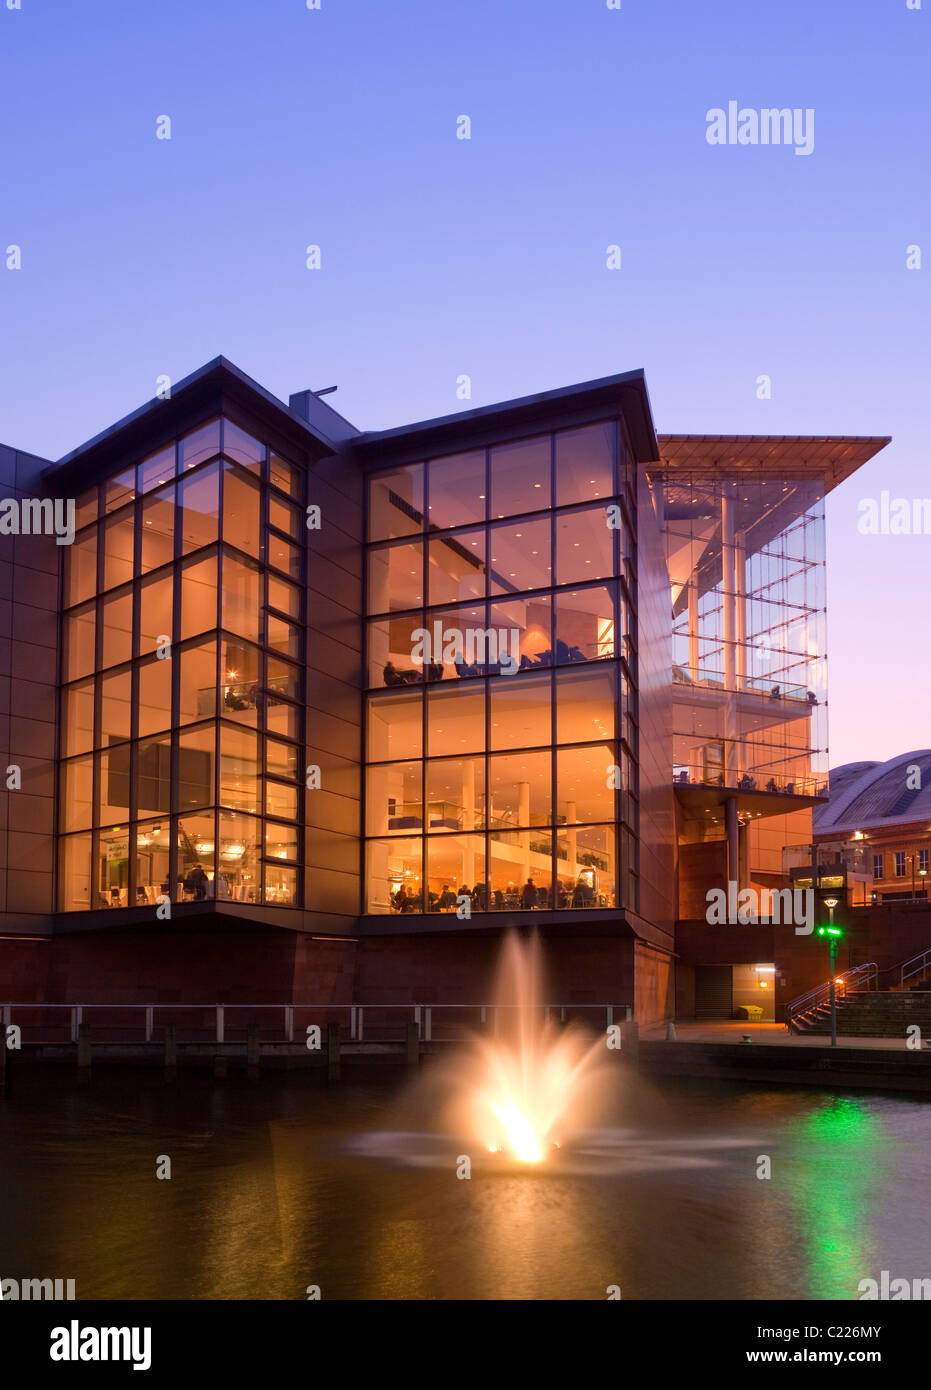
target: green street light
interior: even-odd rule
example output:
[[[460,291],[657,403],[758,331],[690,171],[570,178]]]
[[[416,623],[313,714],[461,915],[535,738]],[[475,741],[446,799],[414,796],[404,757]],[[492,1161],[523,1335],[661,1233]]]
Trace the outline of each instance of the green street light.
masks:
[[[837,1040],[835,969],[837,947],[837,939],[843,936],[843,931],[833,925],[834,910],[838,904],[838,898],[824,898],[825,905],[828,909],[830,916],[829,925],[818,928],[818,936],[828,936],[830,949],[830,986],[831,1034],[831,1046],[836,1048]]]

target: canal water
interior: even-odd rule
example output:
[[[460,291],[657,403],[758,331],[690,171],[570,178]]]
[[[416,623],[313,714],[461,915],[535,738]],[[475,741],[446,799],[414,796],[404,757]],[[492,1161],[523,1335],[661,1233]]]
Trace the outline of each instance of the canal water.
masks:
[[[432,1129],[430,1091],[384,1074],[355,1076],[329,1088],[316,1074],[264,1074],[258,1083],[184,1075],[175,1086],[142,1071],[98,1068],[91,1086],[79,1089],[60,1072],[21,1067],[0,1111],[0,1278],[74,1278],[78,1299],[304,1299],[315,1285],[324,1299],[604,1299],[615,1285],[624,1299],[855,1299],[862,1279],[931,1277],[928,1201],[931,1184],[931,1099],[647,1080],[626,1074],[619,1084],[615,1125],[577,1139],[539,1167],[521,1169]]]

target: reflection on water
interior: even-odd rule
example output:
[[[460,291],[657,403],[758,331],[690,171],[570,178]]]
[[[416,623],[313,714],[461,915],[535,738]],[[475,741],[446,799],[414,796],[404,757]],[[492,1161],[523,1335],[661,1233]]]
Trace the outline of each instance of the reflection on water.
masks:
[[[604,1129],[581,1131],[546,1164],[527,1167],[430,1128],[436,1076],[429,1067],[413,1090],[383,1075],[327,1089],[315,1076],[264,1076],[259,1086],[187,1076],[174,1088],[132,1072],[99,1070],[91,1087],[78,1092],[60,1076],[22,1070],[0,1111],[0,1277],[75,1277],[79,1298],[305,1298],[308,1285],[319,1284],[324,1298],[365,1299],[604,1299],[608,1285],[620,1284],[624,1299],[856,1298],[858,1281],[887,1269],[907,1278],[931,1275],[924,1211],[931,1168],[928,1101],[699,1084],[650,1083],[619,1071],[614,1115]],[[171,1181],[156,1180],[158,1156],[172,1158]],[[462,1155],[472,1156],[471,1179],[456,1178]],[[760,1156],[770,1158],[772,1178],[757,1178]]]

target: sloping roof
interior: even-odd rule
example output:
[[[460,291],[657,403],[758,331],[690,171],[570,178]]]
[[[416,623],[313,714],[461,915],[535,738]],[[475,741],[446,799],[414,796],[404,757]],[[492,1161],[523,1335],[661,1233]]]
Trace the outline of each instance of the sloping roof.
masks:
[[[931,818],[931,749],[922,749],[900,755],[885,762],[846,763],[829,773],[830,796],[828,801],[817,806],[813,812],[813,833],[818,834],[850,833],[875,827],[900,825]],[[916,766],[920,771],[920,778],[911,774]]]

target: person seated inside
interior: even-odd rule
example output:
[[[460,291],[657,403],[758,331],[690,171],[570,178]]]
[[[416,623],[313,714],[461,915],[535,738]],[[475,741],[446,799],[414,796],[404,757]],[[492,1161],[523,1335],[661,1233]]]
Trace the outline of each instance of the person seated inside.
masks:
[[[444,668],[442,662],[430,662],[425,668],[425,674],[427,682],[435,682],[443,679]]]
[[[439,895],[438,902],[438,907],[440,911],[448,911],[456,906],[457,896],[455,892],[451,889],[448,884],[444,884]]]
[[[195,862],[184,880],[184,889],[196,901],[202,901],[206,899],[207,895],[208,876],[199,862]]]
[[[590,907],[594,905],[595,899],[595,892],[593,886],[585,878],[580,877],[575,887],[573,895],[573,907]]]
[[[383,669],[383,678],[385,686],[397,686],[406,684],[404,675],[394,666],[393,662],[389,659],[386,663]]]
[[[405,910],[410,899],[405,885],[403,883],[392,897],[392,905],[395,911],[402,912]]]
[[[766,790],[773,793],[777,791],[777,786],[775,778],[771,777],[766,784]]]
[[[493,894],[493,910],[500,911],[504,910],[505,905],[504,894],[502,890],[496,889]]]
[[[775,699],[781,698],[781,686],[777,685],[773,687],[772,686],[770,698]]]
[[[525,910],[534,909],[538,906],[538,890],[532,879],[529,877],[521,892],[521,897],[520,902],[521,908]]]

